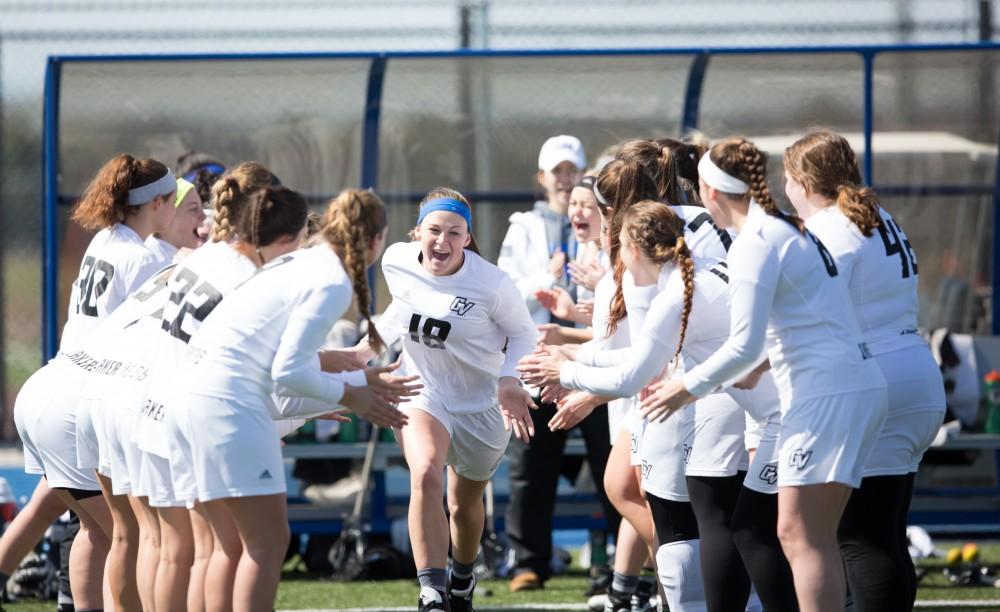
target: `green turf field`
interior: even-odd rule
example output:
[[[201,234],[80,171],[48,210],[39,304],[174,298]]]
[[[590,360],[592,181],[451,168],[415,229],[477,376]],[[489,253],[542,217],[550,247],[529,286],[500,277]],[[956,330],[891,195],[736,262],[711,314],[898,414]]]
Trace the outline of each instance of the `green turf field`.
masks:
[[[418,590],[414,581],[391,581],[340,583],[324,580],[317,576],[294,572],[286,572],[281,583],[276,608],[282,610],[364,608],[379,610],[398,608],[414,609]],[[476,605],[479,610],[525,609],[544,610],[546,604],[559,606],[550,609],[570,610],[569,604],[583,605],[586,580],[583,570],[578,570],[555,578],[548,582],[544,590],[525,593],[510,593],[505,581],[485,581],[477,590]],[[1000,588],[976,588],[951,586],[941,571],[945,564],[943,560],[932,560],[921,564],[930,570],[921,583],[918,595],[918,609],[951,610],[1000,610],[1000,604],[978,604],[972,602],[1000,602]],[[55,607],[53,603],[26,602],[8,605],[6,609],[12,612],[51,612]],[[980,543],[982,559],[987,562],[1000,565],[1000,542]],[[938,548],[945,549],[962,543],[937,542]],[[971,602],[963,606],[962,601]]]

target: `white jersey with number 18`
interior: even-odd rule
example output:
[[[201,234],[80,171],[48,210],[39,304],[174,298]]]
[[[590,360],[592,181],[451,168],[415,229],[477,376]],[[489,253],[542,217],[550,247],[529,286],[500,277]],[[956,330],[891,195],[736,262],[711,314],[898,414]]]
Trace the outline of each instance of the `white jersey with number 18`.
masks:
[[[403,361],[401,369],[407,374],[419,374],[424,387],[419,401],[431,402],[455,414],[480,412],[496,405],[499,376],[517,377],[516,365],[519,359],[533,351],[537,336],[535,325],[517,288],[506,273],[470,251],[465,251],[465,261],[456,273],[438,277],[426,271],[420,261],[420,243],[412,242],[392,245],[384,253],[382,267],[393,301],[378,322],[377,329],[387,343],[403,337]]]

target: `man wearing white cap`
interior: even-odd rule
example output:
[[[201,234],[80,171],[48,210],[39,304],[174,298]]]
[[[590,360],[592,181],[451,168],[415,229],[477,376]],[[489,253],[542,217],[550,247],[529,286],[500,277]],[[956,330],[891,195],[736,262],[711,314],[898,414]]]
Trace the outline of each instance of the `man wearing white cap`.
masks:
[[[511,277],[523,297],[536,324],[562,323],[571,327],[573,323],[556,319],[535,297],[535,292],[561,286],[572,292],[566,263],[574,258],[577,246],[567,213],[571,191],[579,180],[587,163],[581,141],[574,136],[560,135],[547,139],[539,152],[537,180],[545,195],[545,199],[536,201],[532,210],[511,215],[509,229],[503,243],[497,265]],[[543,510],[554,504],[555,488],[564,445],[564,436],[549,435],[547,422],[554,413],[553,405],[541,405],[533,389],[540,410],[531,411],[537,437],[528,444],[514,440],[509,447],[511,495],[507,516],[507,531],[515,552],[514,576],[510,586],[512,591],[539,588],[548,577],[552,554],[551,535],[551,513]]]

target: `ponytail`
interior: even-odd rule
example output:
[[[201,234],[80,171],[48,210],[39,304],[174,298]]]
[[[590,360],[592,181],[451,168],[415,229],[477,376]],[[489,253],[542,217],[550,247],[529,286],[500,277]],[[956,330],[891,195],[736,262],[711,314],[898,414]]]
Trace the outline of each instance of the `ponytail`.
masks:
[[[240,217],[242,208],[246,201],[246,196],[252,192],[273,185],[272,173],[264,166],[256,162],[243,162],[228,172],[212,186],[212,202],[215,213],[210,238],[212,242],[229,241],[238,238],[248,239],[248,236],[238,236],[234,228],[237,221]]]
[[[668,203],[679,203],[681,198],[678,183],[678,178],[676,158],[672,150],[658,141],[646,139],[636,139],[625,142],[617,154],[615,159],[639,163],[652,180],[655,186],[658,199]]]
[[[309,213],[308,205],[301,195],[287,188],[279,186],[260,189],[248,195],[241,207],[241,214],[234,227],[242,242],[257,249],[270,245],[284,236],[296,236],[306,224]]]
[[[649,260],[661,266],[672,261],[677,264],[684,284],[684,300],[678,344],[673,357],[675,359],[680,355],[686,335],[686,331],[693,305],[694,283],[694,263],[684,237],[684,222],[671,208],[655,201],[643,201],[631,207],[622,216],[622,231],[633,245],[637,246]]]
[[[169,171],[165,165],[153,159],[138,160],[127,154],[121,154],[116,156],[102,166],[86,188],[72,215],[72,219],[85,229],[92,231],[103,229],[124,221],[131,208],[139,209],[137,206],[130,207],[128,203],[129,190],[150,184],[164,177]]]
[[[371,319],[371,296],[367,275],[368,266],[365,255],[373,239],[380,235],[387,225],[387,213],[384,203],[373,191],[348,189],[343,191],[329,203],[323,221],[322,235],[334,248],[342,260],[345,270],[351,278],[359,313],[367,323],[370,347],[378,354],[384,349],[385,344]]]
[[[834,200],[844,214],[865,236],[870,237],[882,223],[877,196],[873,189],[861,186],[861,176],[856,156],[848,141],[843,136],[827,130],[818,130],[808,134],[794,143],[785,151],[784,162],[786,171],[810,191],[830,200]]]
[[[768,214],[792,224],[802,234],[805,230],[804,221],[796,215],[786,213],[780,210],[771,196],[767,181],[766,155],[752,142],[741,138],[722,141],[713,146],[708,153],[710,160],[724,172],[748,184],[747,195],[754,201]],[[732,198],[742,198],[745,194],[725,194]]]

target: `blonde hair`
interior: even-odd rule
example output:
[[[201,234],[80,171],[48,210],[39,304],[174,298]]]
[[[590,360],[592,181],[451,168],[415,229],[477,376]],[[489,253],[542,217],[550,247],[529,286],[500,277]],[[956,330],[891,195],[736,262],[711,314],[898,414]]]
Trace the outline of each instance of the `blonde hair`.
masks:
[[[660,265],[673,261],[677,263],[684,283],[684,301],[679,339],[674,355],[675,360],[681,352],[693,303],[694,283],[694,264],[684,238],[684,222],[671,208],[659,202],[647,200],[634,205],[624,212],[622,220],[622,231],[631,243],[635,245],[653,262]]]
[[[384,343],[371,319],[371,296],[367,276],[367,265],[365,254],[374,238],[380,235],[387,226],[388,221],[385,204],[375,192],[368,190],[346,189],[330,201],[323,217],[321,234],[333,246],[342,260],[344,267],[351,279],[359,311],[368,324],[368,334],[370,347],[378,354],[384,349]]]
[[[456,200],[464,204],[469,210],[471,216],[471,204],[465,196],[456,190],[445,187],[438,187],[427,193],[421,201],[418,208],[422,208],[429,202],[436,199],[444,198]],[[471,251],[479,255],[480,251],[475,236],[469,227],[470,243],[466,249]],[[412,241],[417,239],[416,227],[407,234]]]
[[[229,171],[212,186],[212,204],[215,212],[210,237],[213,242],[228,241],[237,237],[235,224],[240,215],[248,193],[273,185],[273,175],[264,165],[251,161],[242,163]]]

